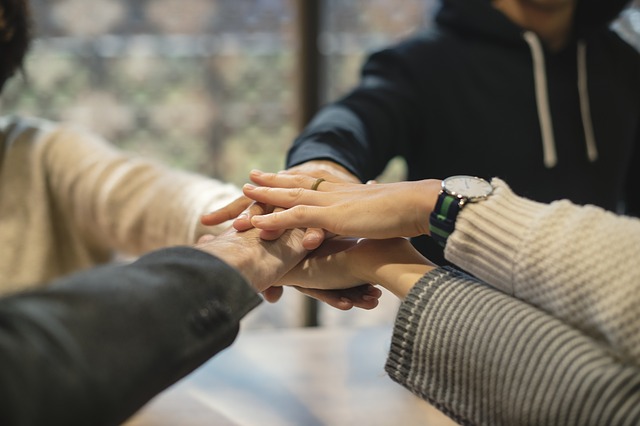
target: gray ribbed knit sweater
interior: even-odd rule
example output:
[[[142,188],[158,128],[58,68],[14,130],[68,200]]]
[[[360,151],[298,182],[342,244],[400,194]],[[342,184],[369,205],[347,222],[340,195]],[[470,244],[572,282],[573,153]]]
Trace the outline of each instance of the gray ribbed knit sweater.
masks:
[[[460,214],[445,251],[447,259],[487,282],[490,286],[457,271],[441,268],[426,275],[416,285],[403,303],[397,317],[391,349],[386,368],[391,377],[463,424],[502,425],[640,425],[640,220],[617,216],[592,206],[582,207],[563,201],[545,205],[515,196],[504,182],[494,178],[495,192],[487,201],[468,205]]]

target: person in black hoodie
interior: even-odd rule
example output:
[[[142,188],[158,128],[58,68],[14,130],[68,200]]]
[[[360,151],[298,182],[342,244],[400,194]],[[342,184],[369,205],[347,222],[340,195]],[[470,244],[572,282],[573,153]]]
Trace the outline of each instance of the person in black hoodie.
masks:
[[[566,197],[578,204],[593,204],[612,210],[634,215],[640,215],[640,55],[607,26],[629,1],[613,0],[443,0],[433,26],[396,45],[371,55],[364,66],[360,83],[351,93],[322,109],[296,140],[288,155],[287,166],[313,175],[318,168],[339,170],[361,181],[375,179],[394,156],[402,156],[407,162],[409,180],[440,178],[462,173],[484,177],[499,176],[509,181],[515,191],[543,203]]]
[[[509,182],[517,193],[543,203],[566,197],[577,204],[594,204],[610,210],[638,216],[640,212],[640,55],[607,26],[625,6],[628,0],[442,0],[433,26],[397,44],[371,55],[364,65],[359,85],[343,98],[322,108],[293,144],[286,159],[289,170],[334,180],[368,181],[377,177],[393,157],[400,156],[407,160],[408,180],[445,177],[462,173],[485,177],[499,176]],[[439,246],[425,237],[415,244],[434,262],[443,262]],[[320,243],[322,235],[307,233],[307,247]]]

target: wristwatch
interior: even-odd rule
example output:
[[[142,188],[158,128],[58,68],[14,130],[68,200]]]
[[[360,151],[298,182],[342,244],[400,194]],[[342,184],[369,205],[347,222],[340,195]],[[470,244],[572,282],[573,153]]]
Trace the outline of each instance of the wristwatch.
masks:
[[[443,180],[441,184],[442,188],[438,196],[437,202],[433,211],[430,216],[430,233],[432,238],[442,246],[444,247],[449,236],[453,231],[455,227],[455,221],[462,208],[469,202],[476,202],[487,198],[493,192],[493,186],[486,180],[478,177],[462,175],[458,175],[449,177]]]

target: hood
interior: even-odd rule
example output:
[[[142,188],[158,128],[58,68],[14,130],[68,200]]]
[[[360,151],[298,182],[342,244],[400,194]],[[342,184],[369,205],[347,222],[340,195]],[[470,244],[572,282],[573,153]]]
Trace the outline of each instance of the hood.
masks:
[[[503,14],[491,5],[491,0],[440,0],[441,4],[436,14],[435,18],[438,23],[454,29],[459,32],[496,39],[508,43],[522,43],[522,28],[513,23]],[[583,36],[589,33],[600,29],[609,25],[632,0],[577,0],[576,19],[576,31],[579,36]]]

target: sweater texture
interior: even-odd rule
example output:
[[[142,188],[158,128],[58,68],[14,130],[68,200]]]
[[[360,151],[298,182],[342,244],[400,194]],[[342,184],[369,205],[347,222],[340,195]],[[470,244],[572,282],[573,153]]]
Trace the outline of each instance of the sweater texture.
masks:
[[[80,128],[33,118],[17,117],[3,117],[0,121],[0,241],[0,294],[31,287],[77,270],[114,260],[117,255],[135,256],[161,247],[196,243],[199,236],[209,233],[217,234],[229,224],[224,224],[214,228],[206,228],[199,223],[200,215],[221,207],[240,196],[239,190],[232,185],[184,171],[172,170],[160,164],[119,151],[99,137]]]

